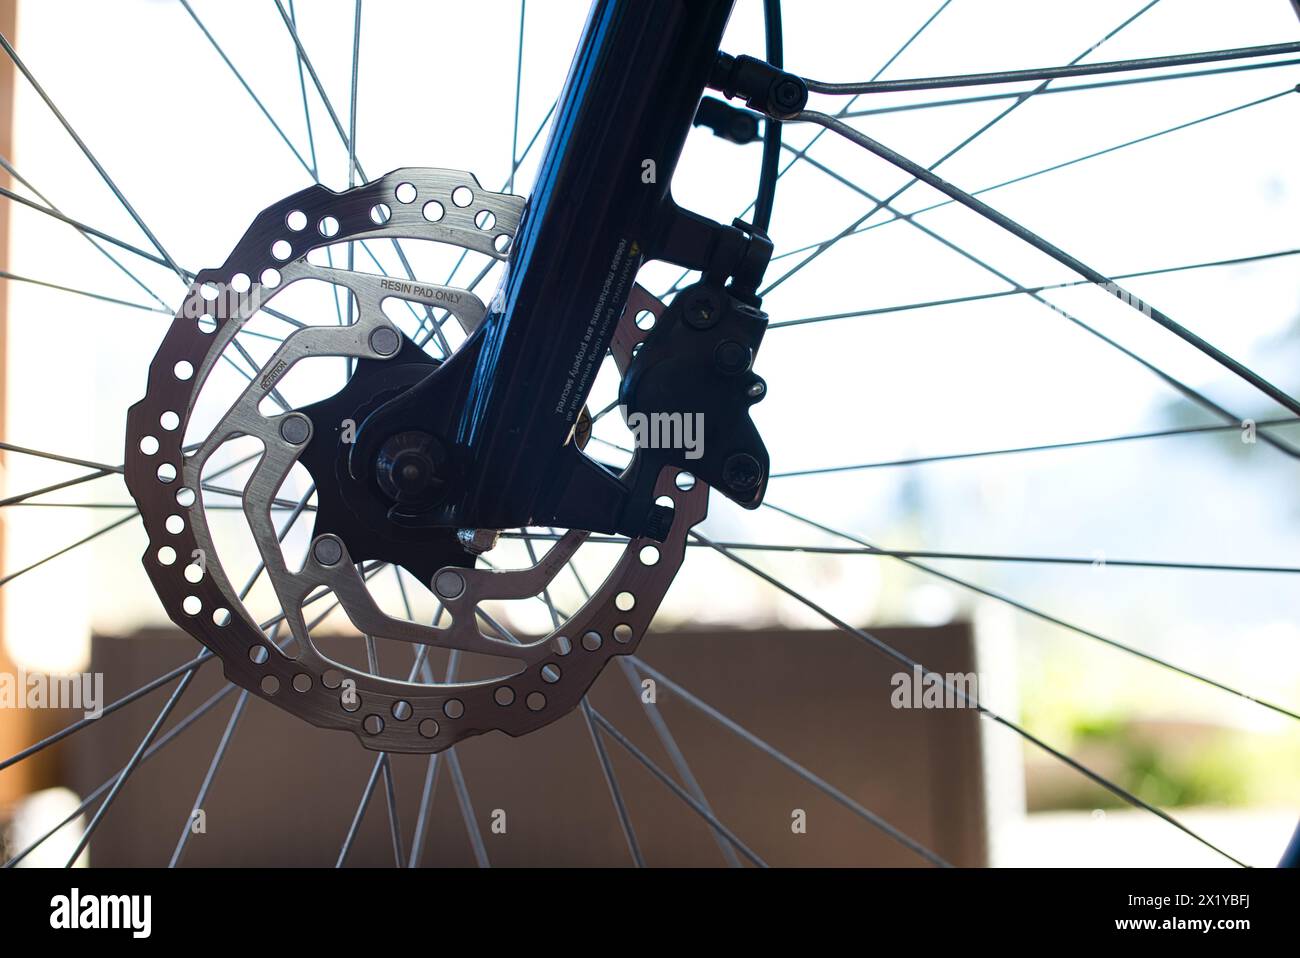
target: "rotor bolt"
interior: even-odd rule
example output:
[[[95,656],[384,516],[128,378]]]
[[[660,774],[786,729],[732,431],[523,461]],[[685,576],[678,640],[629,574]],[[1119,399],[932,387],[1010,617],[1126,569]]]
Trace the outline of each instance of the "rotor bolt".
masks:
[[[714,357],[717,368],[724,374],[732,375],[747,371],[751,366],[753,357],[752,350],[748,347],[733,340],[725,340],[716,347]]]
[[[456,599],[464,593],[466,587],[464,577],[458,572],[451,570],[446,570],[437,574],[433,581],[434,590],[438,596],[444,599]]]
[[[311,430],[311,424],[305,416],[298,414],[286,416],[280,423],[280,433],[283,439],[293,445],[300,445],[308,440]]]
[[[334,536],[324,536],[317,540],[313,547],[313,556],[318,563],[323,566],[333,566],[341,560],[343,553],[342,543]]]
[[[381,356],[390,356],[396,353],[400,347],[400,337],[394,329],[388,326],[383,326],[376,329],[370,334],[369,341],[370,347]]]
[[[763,478],[763,470],[756,458],[748,453],[734,453],[724,461],[722,479],[732,492],[743,493],[751,491],[757,487]]]

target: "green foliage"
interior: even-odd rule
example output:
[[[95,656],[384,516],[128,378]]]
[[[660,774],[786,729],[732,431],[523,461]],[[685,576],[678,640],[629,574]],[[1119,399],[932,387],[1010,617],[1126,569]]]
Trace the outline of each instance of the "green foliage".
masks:
[[[1148,803],[1163,808],[1194,806],[1238,806],[1285,801],[1300,757],[1300,738],[1293,734],[1262,735],[1217,726],[1120,719],[1110,716],[1077,716],[1069,729],[1068,752],[1081,758],[1084,763]],[[1027,780],[1031,811],[1123,807],[1126,802],[1075,774],[1064,776],[1052,765],[1032,760],[1028,767]]]

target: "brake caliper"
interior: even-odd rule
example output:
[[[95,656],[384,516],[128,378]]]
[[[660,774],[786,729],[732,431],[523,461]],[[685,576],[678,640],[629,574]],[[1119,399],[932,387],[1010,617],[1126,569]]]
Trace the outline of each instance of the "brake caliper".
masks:
[[[636,468],[654,478],[666,464],[686,470],[746,508],[756,508],[762,500],[769,468],[768,453],[748,411],[766,395],[766,382],[751,370],[767,324],[766,313],[742,300],[724,285],[707,279],[680,292],[633,357],[619,394],[625,417],[640,452]]]

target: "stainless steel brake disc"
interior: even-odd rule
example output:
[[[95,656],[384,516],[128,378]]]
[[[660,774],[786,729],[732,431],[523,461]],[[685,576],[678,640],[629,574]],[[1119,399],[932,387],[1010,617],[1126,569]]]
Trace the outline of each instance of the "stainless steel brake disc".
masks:
[[[352,730],[368,748],[402,752],[438,752],[469,736],[496,729],[518,736],[551,722],[576,706],[611,656],[634,652],[683,559],[687,531],[706,516],[708,486],[679,489],[676,469],[665,468],[655,492],[673,501],[673,521],[665,540],[631,539],[603,585],[562,625],[541,639],[516,643],[481,631],[475,609],[483,601],[531,598],[540,595],[588,536],[578,529],[566,533],[532,567],[504,572],[467,563],[437,568],[425,581],[451,616],[449,625],[433,626],[387,615],[372,597],[343,536],[316,534],[301,569],[289,567],[271,518],[273,500],[318,427],[298,410],[267,415],[258,406],[298,361],[326,355],[387,363],[411,343],[381,310],[387,297],[448,310],[468,332],[482,320],[486,307],[472,291],[314,265],[307,253],[334,243],[384,238],[436,240],[504,260],[525,203],[521,197],[484,191],[470,173],[435,169],[403,169],[342,193],[312,186],[262,211],[222,267],[199,272],[150,367],[146,396],[129,410],[125,475],[150,539],[143,563],[171,619],[221,658],[228,679],[316,726]],[[321,280],[352,291],[359,311],[352,325],[303,325],[286,336],[201,443],[182,450],[182,438],[209,374],[239,331],[283,290],[304,278]],[[244,435],[258,438],[265,448],[242,493],[244,513],[294,643],[291,656],[268,639],[231,584],[214,544],[202,493],[203,467],[221,446]],[[449,684],[403,682],[334,662],[317,648],[307,627],[303,603],[329,591],[357,629],[366,636],[489,655],[511,663],[497,679]],[[646,310],[658,316],[663,305],[637,286],[620,323],[611,350],[621,375],[644,334],[632,318]],[[197,554],[206,558],[197,566],[184,559]]]

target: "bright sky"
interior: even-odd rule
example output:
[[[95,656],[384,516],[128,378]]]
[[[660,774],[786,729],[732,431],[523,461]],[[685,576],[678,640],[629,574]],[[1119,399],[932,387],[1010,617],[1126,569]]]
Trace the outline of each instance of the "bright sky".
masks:
[[[1029,297],[1010,297],[770,330],[756,366],[771,387],[757,414],[776,472],[1079,439],[1213,421],[1132,360]],[[1070,451],[772,480],[769,500],[883,546],[951,551],[1297,565],[1295,463],[1268,446],[1233,443],[1232,435],[1137,442]],[[24,0],[16,46],[40,81],[168,250],[190,270],[220,263],[258,211],[311,181],[178,1]],[[1295,248],[1300,211],[1300,100],[1290,95],[984,195],[988,202],[1110,275]],[[405,165],[461,168],[497,189],[509,174],[519,8],[516,0],[426,4],[364,0],[356,150],[371,176]],[[1300,599],[1287,576],[947,561],[934,565],[1272,699],[1300,701]],[[113,464],[122,461],[124,409],[142,395],[146,368],[169,317],[12,283],[8,441]],[[1150,700],[1255,723],[1260,712],[880,558],[759,555],[752,559],[851,622],[935,621],[965,613],[1015,639],[1024,668],[1061,682],[1061,696]],[[916,218],[964,254],[902,221],[844,240],[776,289],[765,304],[773,322],[1009,289],[1069,281],[1068,271],[954,205]],[[1033,98],[939,168],[950,181],[974,190],[1290,89],[1300,77],[1295,66]],[[7,643],[25,663],[75,664],[90,625],[119,634],[162,617],[139,563],[145,539],[131,522],[88,549],[67,555],[7,586]],[[953,0],[884,78],[1054,65],[1072,61],[1140,8],[1140,1]],[[1287,258],[1131,280],[1129,288],[1296,394],[1297,263]],[[869,79],[938,6],[938,0],[869,4],[804,1],[786,6],[786,65],[827,80]],[[1300,36],[1300,24],[1287,0],[1163,0],[1087,57],[1093,61],[1279,42]],[[309,149],[293,48],[272,0],[194,0],[192,7],[303,156]],[[28,86],[19,84],[15,166],[66,213],[139,245],[148,243]],[[1094,288],[1046,293],[1049,299],[1243,417],[1279,416],[1279,410],[1168,333]],[[701,552],[689,559],[662,612],[663,621],[827,623],[718,556]],[[15,210],[12,271],[141,303],[145,294],[71,230],[33,212]],[[557,93],[586,10],[585,0],[532,2],[526,22],[519,134],[526,143]],[[869,200],[805,163],[783,178],[771,232],[779,253],[837,234],[871,208]],[[727,221],[752,200],[760,147],[739,147],[695,132],[673,189],[681,204]],[[928,165],[994,119],[1012,100],[863,116],[858,128]],[[298,2],[301,36],[345,127],[348,123],[352,0]],[[8,569],[17,568],[108,523],[121,512],[15,507],[8,516]],[[752,542],[845,544],[765,510],[744,514],[715,495],[706,531],[715,538]],[[904,185],[901,173],[828,133],[809,154],[879,198]],[[307,91],[323,182],[346,187],[346,155],[315,92]],[[9,456],[8,493],[73,476],[71,468]],[[761,51],[760,3],[740,0],[725,49]],[[121,482],[108,478],[62,494],[62,501],[126,502]],[[180,297],[175,278],[124,253],[123,259],[170,304]],[[963,96],[944,90],[863,99],[872,108]],[[916,185],[897,202],[907,212],[943,197]],[[658,293],[677,275],[658,266],[642,277]],[[530,183],[536,150],[522,164],[517,190]],[[815,131],[788,128],[788,142],[801,147]],[[778,259],[772,279],[800,259]],[[1042,661],[1073,662],[1062,675]]]

